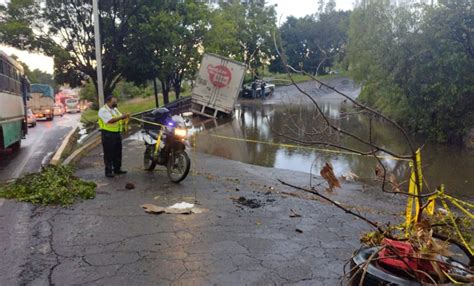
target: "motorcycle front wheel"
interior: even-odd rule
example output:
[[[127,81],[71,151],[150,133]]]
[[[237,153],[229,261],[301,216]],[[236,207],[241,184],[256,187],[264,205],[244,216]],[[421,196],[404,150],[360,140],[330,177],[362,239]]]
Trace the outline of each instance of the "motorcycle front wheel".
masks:
[[[144,165],[144,169],[148,171],[153,171],[155,168],[157,163],[155,159],[154,158],[154,145],[146,145],[146,149],[144,153],[144,161],[143,159]]]
[[[187,176],[190,170],[191,163],[188,154],[183,150],[179,150],[181,151],[176,151],[172,153],[168,161],[167,168],[167,173],[170,180],[175,183],[178,183],[184,180]]]

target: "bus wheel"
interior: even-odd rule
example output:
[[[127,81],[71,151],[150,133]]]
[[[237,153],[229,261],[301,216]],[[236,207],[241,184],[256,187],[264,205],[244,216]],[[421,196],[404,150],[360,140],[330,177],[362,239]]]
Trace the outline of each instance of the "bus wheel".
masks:
[[[15,151],[19,150],[21,147],[21,141],[23,140],[20,140],[16,142],[12,145],[11,144],[11,148]]]

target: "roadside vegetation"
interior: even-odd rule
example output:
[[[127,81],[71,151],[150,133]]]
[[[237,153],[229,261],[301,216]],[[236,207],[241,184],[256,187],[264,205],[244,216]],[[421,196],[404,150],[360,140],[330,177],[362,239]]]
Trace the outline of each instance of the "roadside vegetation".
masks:
[[[96,183],[82,180],[74,176],[74,169],[70,166],[50,166],[45,168],[41,173],[29,174],[10,183],[0,187],[0,197],[8,199],[15,199],[21,202],[27,202],[42,205],[59,205],[64,206],[71,205],[79,200],[94,199],[96,192]]]
[[[412,7],[394,7],[383,1],[371,1],[352,12],[349,28],[349,37],[347,51],[348,59],[354,79],[364,84],[360,100],[378,109],[414,131],[425,135],[433,141],[452,143],[460,142],[467,131],[474,127],[474,20],[474,12],[471,1],[458,0],[452,1],[439,0],[436,6],[424,5]]]

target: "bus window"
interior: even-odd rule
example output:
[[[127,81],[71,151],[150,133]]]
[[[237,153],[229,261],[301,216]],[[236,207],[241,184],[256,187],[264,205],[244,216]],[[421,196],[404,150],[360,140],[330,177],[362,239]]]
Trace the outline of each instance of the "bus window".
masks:
[[[0,74],[4,74],[3,61],[4,60],[0,59]]]
[[[9,78],[11,77],[11,68],[9,64],[7,62],[6,67],[6,71],[5,75]]]

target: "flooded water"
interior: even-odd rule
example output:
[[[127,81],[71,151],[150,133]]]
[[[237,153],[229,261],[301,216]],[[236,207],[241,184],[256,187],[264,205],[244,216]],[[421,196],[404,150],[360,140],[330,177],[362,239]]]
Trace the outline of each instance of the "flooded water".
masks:
[[[345,151],[341,153],[327,146],[313,144],[305,147],[289,146],[284,144],[299,145],[303,142],[328,142],[367,152],[371,149],[354,139],[334,131],[324,129],[325,123],[313,104],[292,87],[278,88],[272,99],[261,101],[241,101],[232,120],[221,122],[209,121],[194,126],[198,132],[197,145],[198,151],[252,164],[317,174],[327,161],[333,165],[336,176],[355,177],[367,184],[375,179],[375,168],[378,161],[374,158],[351,154]],[[371,140],[381,147],[399,154],[410,155],[409,148],[400,132],[387,123],[378,119],[372,119],[354,109],[351,103],[344,102],[343,98],[327,90],[318,88],[315,84],[306,83],[301,86],[315,98],[323,111],[337,126],[361,137],[365,140]],[[468,150],[457,147],[424,143],[420,140],[413,140],[417,148],[422,146],[422,159],[425,180],[431,190],[444,183],[448,192],[462,198],[472,200],[474,196],[474,150]],[[406,180],[409,170],[408,161],[385,157],[380,160],[386,168],[398,177],[399,182]],[[347,79],[334,80],[330,83],[354,98],[360,93],[360,89]]]

